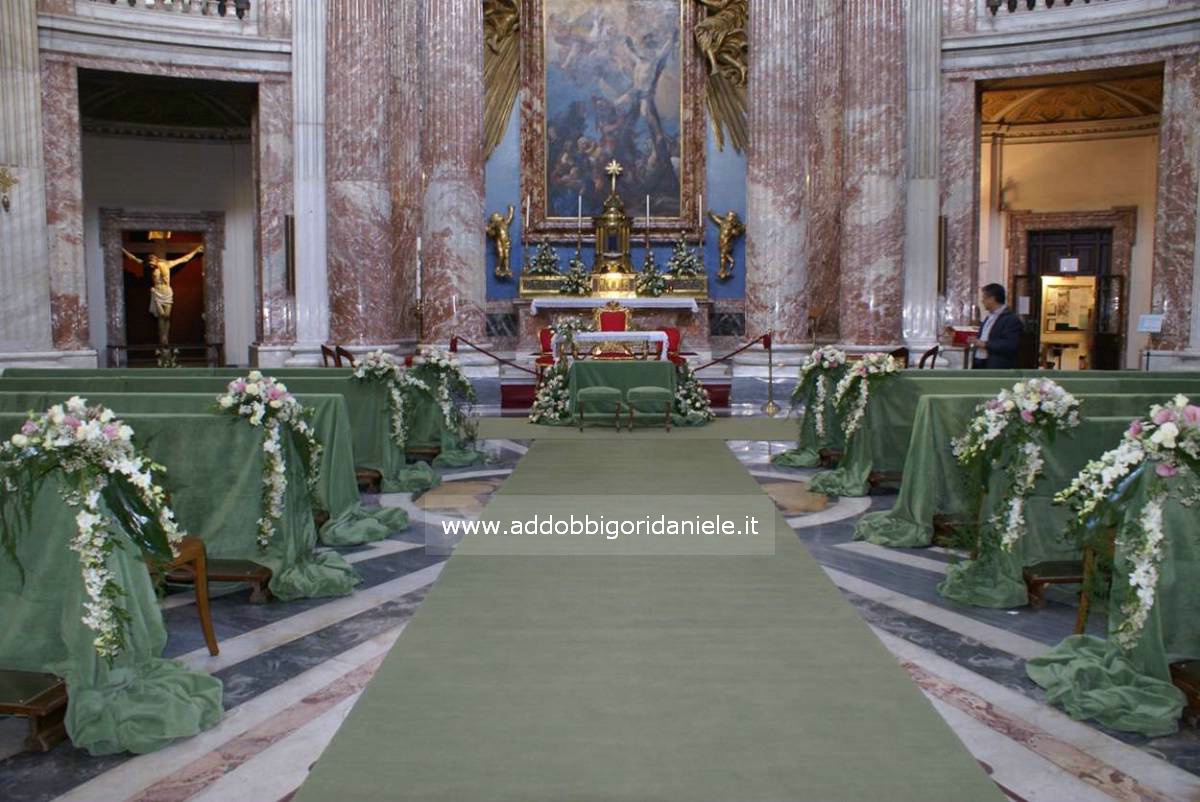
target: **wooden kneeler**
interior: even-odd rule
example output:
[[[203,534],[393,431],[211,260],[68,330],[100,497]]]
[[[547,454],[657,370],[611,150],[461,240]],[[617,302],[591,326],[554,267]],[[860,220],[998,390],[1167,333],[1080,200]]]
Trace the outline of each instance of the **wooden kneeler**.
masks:
[[[28,751],[46,752],[65,739],[66,735],[64,720],[68,698],[66,685],[59,677],[50,674],[35,672],[0,670],[0,714],[29,718],[29,732],[23,745]]]

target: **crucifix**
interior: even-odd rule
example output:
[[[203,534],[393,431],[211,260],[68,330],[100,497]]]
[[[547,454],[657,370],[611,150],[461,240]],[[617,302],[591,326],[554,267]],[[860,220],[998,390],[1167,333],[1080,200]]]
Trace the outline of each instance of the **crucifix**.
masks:
[[[174,259],[170,258],[169,232],[165,237],[153,238],[149,243],[132,243],[127,247],[122,248],[124,255],[139,265],[149,264],[152,282],[149,312],[157,319],[160,345],[165,347],[169,344],[170,320],[173,304],[173,290],[170,283],[172,273],[184,266],[198,255],[204,253],[204,244],[198,245],[189,252]]]

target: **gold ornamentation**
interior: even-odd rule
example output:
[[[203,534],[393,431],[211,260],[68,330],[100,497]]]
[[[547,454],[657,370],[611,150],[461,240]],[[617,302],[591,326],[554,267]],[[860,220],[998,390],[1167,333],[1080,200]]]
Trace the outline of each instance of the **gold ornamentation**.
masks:
[[[511,242],[508,230],[514,218],[514,208],[510,203],[506,217],[497,212],[491,214],[486,230],[487,235],[495,241],[496,254],[495,277],[499,279],[512,278],[512,273],[510,264]]]
[[[484,50],[484,84],[485,94],[484,129],[485,133],[484,158],[488,158],[502,140],[518,94],[520,79],[520,35],[521,23],[520,0],[483,0]]]
[[[746,91],[748,65],[748,42],[747,29],[749,10],[749,0],[695,0],[707,9],[707,16],[695,25],[693,33],[696,44],[705,57],[708,67],[707,102],[714,132],[719,148],[723,150],[726,132],[736,152],[745,152],[749,139]]]
[[[726,281],[732,277],[735,263],[733,252],[735,239],[745,234],[746,229],[736,212],[731,210],[722,217],[710,211],[709,216],[719,229],[719,237],[718,241],[720,264],[717,276],[717,280]]]
[[[614,194],[616,191],[616,184],[617,178],[623,173],[623,167],[614,159],[606,166],[605,171],[611,178],[612,182],[611,190]]]
[[[6,213],[10,210],[11,202],[9,193],[12,188],[20,183],[19,179],[14,175],[5,167],[0,167],[0,203]]]

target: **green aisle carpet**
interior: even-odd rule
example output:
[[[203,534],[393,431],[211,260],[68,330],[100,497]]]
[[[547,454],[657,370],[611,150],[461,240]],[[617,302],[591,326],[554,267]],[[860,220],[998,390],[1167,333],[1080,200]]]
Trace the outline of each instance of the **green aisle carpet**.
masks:
[[[611,426],[590,421],[581,434],[577,426],[550,426],[530,423],[525,417],[486,417],[478,419],[478,435],[479,439],[496,438],[552,440],[579,440],[608,439],[618,436],[628,439],[657,439],[661,437],[675,439],[795,441],[800,430],[797,418],[737,416],[716,419],[703,426],[693,427],[673,426],[669,434],[660,423],[652,424],[639,420],[636,428],[630,433],[623,420],[620,435]]]
[[[768,556],[485,556],[487,535],[466,539],[295,798],[300,802],[366,799],[484,801],[597,800],[719,802],[864,800],[982,802],[1003,796],[776,513],[775,554]],[[626,494],[657,494],[666,516],[687,517],[713,500],[727,499],[731,509],[763,493],[723,442],[685,439],[672,436],[655,439],[539,440],[484,510],[485,521],[536,513],[539,495],[570,504],[578,515],[612,516]]]

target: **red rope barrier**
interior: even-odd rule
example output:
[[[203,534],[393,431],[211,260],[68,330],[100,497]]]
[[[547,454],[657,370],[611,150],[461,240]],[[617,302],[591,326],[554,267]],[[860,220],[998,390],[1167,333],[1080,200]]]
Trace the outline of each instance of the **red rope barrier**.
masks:
[[[516,368],[532,375],[536,376],[537,372],[514,362],[501,357],[473,343],[466,338],[456,334],[451,340],[451,351],[457,351],[457,341],[461,341],[472,348],[490,357],[500,363]]]
[[[725,361],[750,348],[757,344],[765,342],[770,336],[770,334],[765,334],[758,337],[732,352],[694,369],[694,371],[698,372]],[[770,350],[769,344],[766,349]]]

